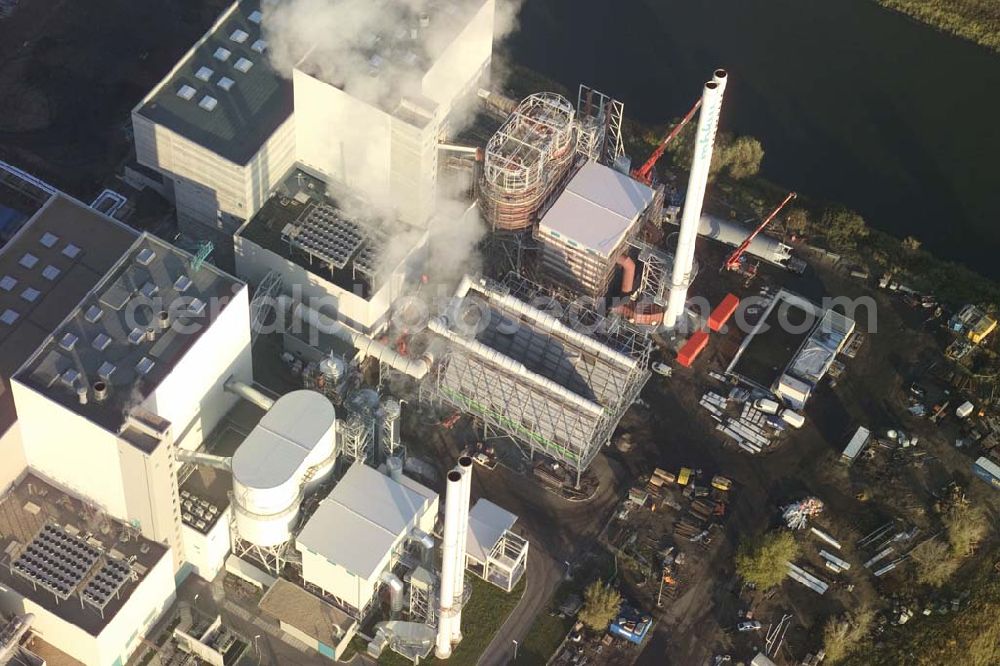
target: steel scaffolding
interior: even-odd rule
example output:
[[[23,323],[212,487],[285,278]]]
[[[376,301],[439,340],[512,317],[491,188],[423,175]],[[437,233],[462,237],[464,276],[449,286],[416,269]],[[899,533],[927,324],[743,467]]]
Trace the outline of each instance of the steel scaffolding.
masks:
[[[581,84],[578,91],[577,114],[579,127],[578,132],[578,152],[585,155],[590,159],[613,166],[624,153],[624,146],[622,137],[623,103],[599,91]]]
[[[615,317],[607,318],[583,305],[563,303],[542,291],[540,287],[521,278],[511,277],[504,284],[482,281],[468,291],[454,309],[448,330],[437,330],[450,344],[430,375],[433,398],[482,419],[484,426],[505,434],[528,448],[531,456],[540,452],[572,468],[578,479],[610,437],[621,418],[638,395],[649,376],[647,368],[651,344],[646,333]],[[466,331],[471,317],[477,318],[472,335]]]

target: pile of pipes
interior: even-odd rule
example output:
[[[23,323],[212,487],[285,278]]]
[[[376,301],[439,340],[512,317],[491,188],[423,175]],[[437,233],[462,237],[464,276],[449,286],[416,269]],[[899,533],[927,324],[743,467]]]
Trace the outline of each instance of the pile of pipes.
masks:
[[[830,585],[804,569],[790,562],[786,562],[788,569],[787,575],[791,578],[811,589],[821,595],[825,593]]]
[[[896,521],[890,521],[859,540],[858,546],[874,552],[873,556],[864,563],[864,567],[873,571],[874,577],[880,577],[893,570],[906,559],[907,554],[897,555],[897,545],[911,541],[917,534],[920,528],[905,529],[896,531]]]
[[[748,402],[744,404],[740,415],[734,418],[726,414],[730,399],[711,391],[702,396],[699,403],[717,423],[716,430],[734,440],[739,447],[747,452],[755,454],[770,446],[774,432],[783,429],[780,419],[775,418],[758,409]]]
[[[815,497],[808,497],[797,502],[791,504],[783,508],[782,516],[787,525],[790,529],[798,530],[805,529],[808,525],[808,519],[821,513],[824,506],[822,501]]]

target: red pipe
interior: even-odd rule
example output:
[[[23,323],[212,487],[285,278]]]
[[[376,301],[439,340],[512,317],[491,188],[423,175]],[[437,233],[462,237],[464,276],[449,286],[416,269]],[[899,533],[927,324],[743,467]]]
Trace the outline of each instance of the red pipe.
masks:
[[[616,264],[622,267],[623,271],[621,290],[624,295],[630,294],[633,291],[636,268],[636,264],[634,260],[627,255],[622,255],[616,260]]]

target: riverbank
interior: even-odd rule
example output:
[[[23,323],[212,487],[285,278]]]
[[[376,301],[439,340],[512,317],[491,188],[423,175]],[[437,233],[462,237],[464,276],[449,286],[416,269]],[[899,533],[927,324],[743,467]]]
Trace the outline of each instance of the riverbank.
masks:
[[[943,31],[966,39],[1000,53],[1000,4],[995,0],[876,0],[879,4],[891,10],[896,11]]]

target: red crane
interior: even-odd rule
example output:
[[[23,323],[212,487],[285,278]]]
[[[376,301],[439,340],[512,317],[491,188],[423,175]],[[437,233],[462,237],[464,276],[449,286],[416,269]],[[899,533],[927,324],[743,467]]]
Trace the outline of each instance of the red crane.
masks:
[[[723,269],[728,270],[739,270],[741,265],[740,260],[752,242],[790,201],[792,201],[798,195],[794,192],[790,192],[786,197],[754,230],[728,257],[723,265]]]
[[[690,121],[700,107],[702,101],[700,97],[676,127],[670,131],[642,166],[632,171],[632,177],[647,185],[651,184],[653,169],[665,151],[667,144],[676,137],[679,133]]]

